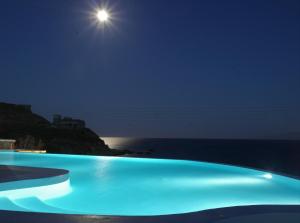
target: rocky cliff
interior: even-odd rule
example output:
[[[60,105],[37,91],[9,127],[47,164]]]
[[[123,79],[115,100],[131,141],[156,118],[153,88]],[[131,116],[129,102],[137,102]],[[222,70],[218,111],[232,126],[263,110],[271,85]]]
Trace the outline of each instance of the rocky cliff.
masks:
[[[79,129],[62,129],[53,127],[51,123],[46,119],[32,112],[30,106],[19,105],[4,103],[0,103],[0,138],[12,139],[16,139],[16,148],[33,149],[45,149],[50,153],[61,153],[80,154],[103,155],[118,155],[124,153],[124,151],[119,151],[111,150],[94,132],[87,128]]]

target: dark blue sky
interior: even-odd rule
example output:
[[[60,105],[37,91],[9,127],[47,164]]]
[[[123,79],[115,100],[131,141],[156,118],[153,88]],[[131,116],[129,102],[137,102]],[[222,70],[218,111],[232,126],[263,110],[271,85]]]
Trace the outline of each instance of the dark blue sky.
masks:
[[[103,136],[189,137],[212,138],[300,138],[300,0],[294,0],[233,0],[206,1],[196,0],[133,0],[105,1],[115,16],[110,27],[96,27],[90,15],[98,1],[92,0],[8,0],[0,3],[0,72],[1,78],[0,101],[32,104],[34,111],[50,119],[53,113],[85,119],[90,127]]]

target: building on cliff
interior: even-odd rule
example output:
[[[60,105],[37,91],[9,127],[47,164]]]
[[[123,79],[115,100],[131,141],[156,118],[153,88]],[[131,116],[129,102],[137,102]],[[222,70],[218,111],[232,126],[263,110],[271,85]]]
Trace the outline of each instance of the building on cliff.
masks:
[[[85,122],[83,120],[70,118],[71,117],[63,117],[60,115],[55,114],[54,116],[53,114],[53,121],[52,125],[57,128],[72,129],[81,129],[85,128]]]

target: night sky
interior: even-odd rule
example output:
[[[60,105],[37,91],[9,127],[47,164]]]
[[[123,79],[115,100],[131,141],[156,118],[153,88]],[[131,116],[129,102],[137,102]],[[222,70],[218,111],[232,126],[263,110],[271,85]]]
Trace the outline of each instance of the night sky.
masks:
[[[185,0],[112,0],[104,2],[112,14],[111,25],[97,26],[93,14],[97,5],[102,5],[101,1],[89,0],[2,0],[0,6],[0,101],[15,103],[33,104],[33,111],[51,119],[54,113],[85,119],[88,125],[102,136],[169,137],[226,138],[249,138],[300,139],[300,0],[221,0],[217,1]]]

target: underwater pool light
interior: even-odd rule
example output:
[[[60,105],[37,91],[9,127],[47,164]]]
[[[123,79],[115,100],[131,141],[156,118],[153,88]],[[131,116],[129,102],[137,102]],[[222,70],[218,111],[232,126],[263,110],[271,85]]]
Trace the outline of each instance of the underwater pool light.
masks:
[[[267,179],[272,179],[273,176],[271,175],[273,174],[267,173],[262,176]]]

